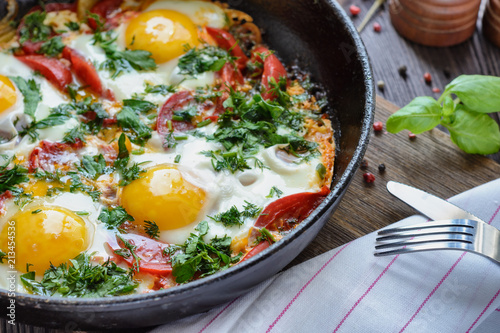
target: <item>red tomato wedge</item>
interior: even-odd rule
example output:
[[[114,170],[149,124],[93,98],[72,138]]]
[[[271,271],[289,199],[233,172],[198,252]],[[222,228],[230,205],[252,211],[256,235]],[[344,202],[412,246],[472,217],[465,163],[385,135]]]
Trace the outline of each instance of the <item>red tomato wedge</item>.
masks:
[[[44,170],[51,171],[58,165],[63,165],[72,164],[77,158],[74,151],[83,147],[83,142],[79,139],[77,139],[74,144],[47,141],[45,140],[41,141],[39,146],[33,149],[29,158],[29,172],[34,172],[35,169],[40,168]]]
[[[266,249],[270,246],[270,243],[267,241],[263,241],[261,242],[250,250],[240,261],[241,262],[245,261],[245,260],[249,259],[254,256]]]
[[[242,75],[240,70],[230,63],[226,63],[219,72],[220,77],[223,82],[223,86],[222,89],[229,90],[227,86],[233,87],[234,89],[237,83],[241,85],[245,84],[244,83],[243,75]]]
[[[189,91],[181,91],[174,94],[166,101],[161,110],[158,116],[157,121],[156,128],[158,132],[162,137],[166,135],[171,132],[168,127],[168,121],[170,120],[172,124],[172,127],[175,132],[182,132],[196,128],[192,123],[184,121],[180,121],[172,120],[172,116],[174,115],[174,111],[181,111],[191,103],[194,99],[194,98]]]
[[[64,91],[68,84],[72,83],[72,76],[71,72],[68,67],[59,60],[55,58],[49,58],[42,55],[28,55],[24,56],[17,56],[17,59],[24,63],[32,69],[40,72],[49,81],[62,91]]]
[[[92,13],[96,14],[102,18],[102,19],[106,20],[110,14],[111,14],[119,8],[123,2],[123,0],[104,0],[98,2],[94,5],[90,11]],[[94,19],[89,17],[88,19],[88,23],[91,28],[95,30],[97,28],[97,24],[95,20]]]
[[[44,42],[33,42],[28,40],[23,43],[21,47],[25,55],[30,55],[37,54],[41,47]]]
[[[11,191],[9,190],[6,191],[0,195],[0,216],[6,213],[5,205],[5,201],[6,201],[13,198],[13,195]]]
[[[255,63],[256,62],[260,62],[258,63],[264,64],[264,61],[262,57],[260,56],[263,55],[265,59],[266,57],[270,52],[269,49],[261,45],[257,46],[251,51],[251,56],[250,61]]]
[[[265,228],[271,231],[280,231],[289,230],[309,216],[312,212],[323,200],[330,192],[329,188],[325,186],[318,192],[304,192],[291,195],[278,199],[267,206],[261,213],[255,223],[255,227],[260,228],[266,227]]]
[[[164,255],[164,249],[169,246],[168,244],[143,236],[136,234],[123,234],[119,236],[135,247],[134,252],[140,259],[139,262],[139,272],[148,273],[159,275],[164,275],[172,273],[172,268],[168,256]],[[115,240],[110,240],[108,243],[109,247],[114,251],[125,248],[124,243],[118,238]],[[127,258],[115,254],[116,258],[124,261],[132,267],[135,262],[135,258],[131,255]]]
[[[63,50],[62,54],[64,58],[70,61],[73,69],[77,78],[87,85],[97,94],[102,97],[109,97],[109,94],[105,94],[105,91],[103,91],[102,83],[94,66],[75,50],[67,46]]]
[[[245,68],[248,60],[248,58],[237,43],[235,39],[232,34],[224,30],[210,27],[206,27],[207,33],[217,42],[218,46],[226,50],[231,52],[232,56],[236,57],[236,63],[239,69],[241,70]]]
[[[264,61],[264,67],[262,77],[262,84],[265,89],[264,93],[262,95],[263,98],[269,100],[273,100],[277,97],[274,92],[270,91],[272,87],[269,82],[272,77],[277,84],[281,78],[287,78],[287,73],[283,65],[277,57],[273,54],[268,54]]]

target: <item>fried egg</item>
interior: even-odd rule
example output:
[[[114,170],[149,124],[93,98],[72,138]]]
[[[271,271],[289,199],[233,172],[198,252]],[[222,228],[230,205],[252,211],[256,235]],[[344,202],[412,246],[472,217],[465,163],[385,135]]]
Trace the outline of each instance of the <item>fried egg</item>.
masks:
[[[227,29],[227,17],[224,8],[208,1],[159,1],[136,5],[126,2],[109,16],[104,35],[93,35],[83,23],[77,32],[65,32],[62,41],[87,61],[94,81],[100,80],[103,90],[109,90],[113,95],[94,96],[93,85],[76,69],[76,60],[65,58],[64,52],[54,57],[72,70],[72,89],[76,87],[77,95],[62,92],[11,54],[0,52],[0,168],[5,172],[14,165],[26,169],[17,176],[28,178],[13,184],[13,192],[0,192],[0,251],[9,250],[9,238],[14,229],[16,238],[14,268],[19,274],[35,270],[39,281],[48,268],[67,263],[81,253],[91,254],[93,264],[111,260],[124,269],[130,269],[128,277],[141,282],[136,292],[146,292],[163,287],[161,280],[169,280],[167,287],[177,284],[170,270],[172,254],[165,250],[180,248],[197,233],[199,224],[204,221],[209,225],[203,240],[208,244],[214,239],[231,238],[229,254],[248,253],[259,233],[255,224],[259,212],[278,198],[305,192],[318,192],[327,182],[317,170],[326,154],[318,154],[308,143],[296,153],[284,142],[295,140],[301,145],[309,131],[306,123],[327,127],[318,114],[318,109],[305,107],[290,96],[290,102],[271,103],[260,89],[258,65],[239,64],[244,68],[225,66],[233,62],[226,50],[208,35],[206,27]],[[181,73],[178,63],[188,49],[208,47],[217,53],[189,53],[202,65],[204,72],[191,75]],[[16,78],[35,81],[40,98],[33,115],[25,113],[28,94]],[[70,105],[64,123],[32,129],[52,114],[55,107]],[[156,68],[137,66],[125,58],[145,51],[153,57]],[[234,168],[217,164],[224,155],[241,156],[245,165]],[[226,130],[235,132],[235,145],[216,138],[226,120],[232,124]],[[235,210],[243,213],[251,205],[257,213],[241,214],[237,221],[222,222],[220,216]],[[146,93],[144,88],[158,85],[173,86],[167,93]],[[247,118],[236,109],[240,98],[255,113]],[[8,275],[8,265],[0,265],[0,288]],[[249,135],[256,147],[248,147],[239,140]],[[114,75],[110,67],[122,65],[120,74]],[[307,103],[315,104],[314,98],[304,93]],[[294,125],[287,125],[283,120],[289,116]],[[111,51],[99,40],[99,36],[111,46]],[[241,45],[249,58],[251,48]],[[22,285],[18,278],[18,290],[28,292]],[[236,75],[241,77],[233,86],[231,80]],[[130,236],[127,245],[120,236]],[[270,230],[282,238],[281,230]],[[261,134],[267,137],[261,141],[256,136]],[[56,12],[50,20],[58,22]],[[217,74],[205,68],[219,69]],[[269,142],[281,142],[269,147]]]

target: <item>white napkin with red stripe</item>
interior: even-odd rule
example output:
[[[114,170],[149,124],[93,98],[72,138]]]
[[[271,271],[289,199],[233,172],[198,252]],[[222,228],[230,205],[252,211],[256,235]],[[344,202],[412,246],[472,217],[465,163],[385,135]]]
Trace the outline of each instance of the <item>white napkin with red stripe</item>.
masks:
[[[383,257],[373,257],[376,234],[372,233],[339,247],[281,273],[257,286],[249,293],[207,312],[158,327],[152,332],[309,332],[434,332],[500,332],[500,266],[485,258],[474,254],[458,251],[434,251]],[[500,228],[500,178],[453,197],[449,201],[469,211],[495,227]],[[427,221],[423,216],[416,215],[395,223],[390,227],[415,224]]]

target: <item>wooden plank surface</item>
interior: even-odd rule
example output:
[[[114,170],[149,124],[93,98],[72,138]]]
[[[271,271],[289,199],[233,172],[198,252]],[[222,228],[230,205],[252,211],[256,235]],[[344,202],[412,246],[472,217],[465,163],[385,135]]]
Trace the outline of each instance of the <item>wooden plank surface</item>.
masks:
[[[444,132],[436,129],[419,135],[415,140],[409,140],[407,130],[397,134],[383,132],[379,134],[372,133],[365,157],[369,167],[365,170],[359,169],[338,208],[320,234],[290,265],[296,264],[409,216],[416,214],[416,212],[389,194],[385,188],[387,181],[392,180],[409,184],[444,198],[448,198],[469,189],[500,177],[500,164],[484,156],[465,154],[455,146]],[[378,96],[375,120],[384,122],[398,107]],[[365,172],[372,172],[376,178],[374,184],[366,184],[361,175]],[[379,173],[378,166],[382,162],[386,167],[385,173]]]
[[[360,34],[370,57],[375,82],[382,80],[385,84],[384,90],[377,89],[377,93],[389,101],[399,106],[404,106],[417,96],[429,96],[438,97],[441,93],[435,93],[431,90],[435,87],[442,90],[452,79],[462,74],[476,74],[500,76],[500,48],[488,41],[482,34],[482,17],[487,0],[483,0],[481,9],[478,16],[475,32],[471,38],[461,44],[445,48],[423,46],[410,41],[400,36],[391,24],[388,2],[391,0],[387,0],[382,10],[378,10],[370,22]],[[337,0],[348,14],[350,5],[355,5],[361,8],[361,13],[352,19],[355,26],[359,25],[375,0]],[[407,78],[403,79],[398,72],[398,68],[403,65],[407,67]],[[423,77],[424,72],[429,72],[432,77],[432,84],[425,84]],[[378,33],[373,30],[373,22],[381,24],[382,30]],[[489,156],[500,163],[500,153]],[[491,116],[500,123],[499,113],[495,113]]]
[[[295,265],[408,216],[415,214],[413,210],[390,195],[385,189],[386,181],[393,180],[407,183],[442,197],[446,198],[500,177],[500,164],[483,156],[465,154],[453,145],[446,134],[437,129],[420,135],[412,142],[405,131],[396,135],[388,133],[372,134],[365,157],[369,167],[365,170],[358,170],[340,205],[320,234],[290,265]],[[8,333],[30,332],[37,333],[60,333],[64,330],[46,329],[19,324],[15,327],[7,325],[3,319],[0,324],[0,331]],[[375,120],[385,122],[389,115],[399,108],[378,96]],[[363,181],[362,174],[367,171],[372,172],[376,177],[374,184],[367,184]],[[382,174],[377,171],[380,163],[386,164],[386,171]]]

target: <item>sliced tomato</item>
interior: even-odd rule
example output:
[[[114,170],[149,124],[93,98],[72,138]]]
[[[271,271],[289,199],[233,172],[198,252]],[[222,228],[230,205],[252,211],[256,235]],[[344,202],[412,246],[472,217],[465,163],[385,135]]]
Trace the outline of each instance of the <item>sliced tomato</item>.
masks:
[[[264,64],[264,59],[263,61],[262,55],[263,55],[265,59],[270,52],[269,49],[261,45],[259,45],[252,49],[250,61],[255,63],[256,62],[260,62],[258,63]]]
[[[223,83],[222,85],[222,89],[225,89],[229,91],[228,86],[232,87],[233,89],[237,86],[235,85],[238,84],[243,85],[244,83],[243,75],[242,75],[240,70],[230,63],[226,63],[219,72],[219,76],[220,76]]]
[[[37,54],[41,47],[44,42],[34,42],[27,40],[29,41],[24,42],[21,47],[25,55],[30,55]]]
[[[145,273],[149,273],[157,275],[162,275],[171,274],[172,270],[169,257],[164,254],[164,249],[170,245],[141,235],[128,233],[119,236],[135,247],[134,252],[136,256],[140,258],[139,263],[139,271]],[[115,240],[111,240],[107,243],[113,251],[119,250],[125,248],[124,243],[118,238]],[[117,259],[122,260],[132,267],[136,263],[136,259],[131,255],[126,258],[115,254]]]
[[[17,56],[17,59],[21,61],[34,70],[40,72],[47,80],[53,84],[62,91],[64,91],[68,84],[72,83],[72,77],[71,72],[68,67],[59,60],[55,58],[49,58],[42,55],[27,55],[25,56]]]
[[[194,99],[190,91],[181,91],[172,95],[166,102],[163,106],[158,116],[157,120],[156,129],[158,133],[162,136],[167,135],[170,131],[168,127],[168,121],[171,121],[173,130],[176,132],[182,132],[196,128],[192,123],[184,121],[180,121],[172,120],[172,115],[173,117],[175,111],[180,111],[187,107]]]
[[[0,216],[4,214],[6,212],[5,207],[5,201],[7,201],[9,199],[13,198],[13,195],[11,191],[9,190],[7,190],[0,195]]]
[[[248,61],[248,58],[237,43],[233,35],[227,31],[218,28],[206,27],[207,32],[217,43],[220,47],[226,50],[231,52],[231,55],[237,58],[236,63],[239,69],[241,70],[245,68]]]
[[[63,50],[63,57],[71,62],[72,68],[79,80],[80,80],[90,87],[95,93],[102,97],[104,97],[102,84],[95,67],[80,54],[75,50],[67,46]]]
[[[267,241],[263,241],[261,242],[250,250],[240,261],[241,262],[245,261],[245,260],[249,259],[254,256],[266,249],[270,246],[270,243]]]
[[[330,192],[329,188],[325,186],[318,192],[304,192],[291,195],[278,199],[267,206],[261,213],[254,224],[258,228],[265,228],[271,231],[284,231],[289,230],[309,216],[315,208],[319,206],[319,205]]]
[[[264,93],[262,95],[263,98],[267,100],[273,100],[277,97],[275,93],[271,90],[270,80],[273,79],[277,83],[283,78],[287,79],[287,74],[286,70],[283,65],[277,57],[273,54],[268,54],[264,61],[264,67],[262,77],[262,84],[265,89]]]
[[[34,172],[35,169],[40,168],[47,171],[52,171],[59,165],[69,165],[73,163],[78,159],[74,151],[83,147],[83,143],[81,140],[77,139],[75,143],[71,144],[56,142],[52,142],[44,140],[41,141],[38,147],[34,148],[29,157],[29,172]]]
[[[89,12],[96,14],[102,18],[102,19],[107,20],[109,15],[119,9],[124,0],[104,0],[96,3]],[[97,27],[97,23],[93,18],[89,18],[88,23],[91,28],[95,30]]]

